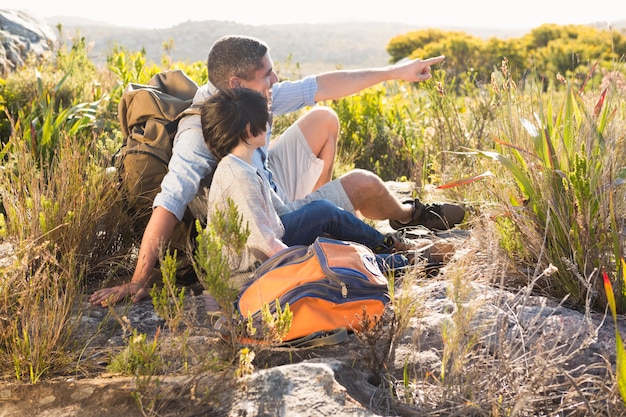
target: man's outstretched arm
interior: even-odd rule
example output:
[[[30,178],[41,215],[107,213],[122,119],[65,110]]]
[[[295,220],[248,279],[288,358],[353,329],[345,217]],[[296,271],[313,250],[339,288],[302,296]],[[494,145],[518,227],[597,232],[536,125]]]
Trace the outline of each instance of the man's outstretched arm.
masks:
[[[345,97],[351,95],[385,81],[396,80],[401,80],[411,82],[419,82],[427,80],[431,78],[431,66],[441,63],[445,59],[444,55],[423,60],[418,59],[403,61],[386,67],[349,70],[341,70],[328,72],[320,74],[316,77],[318,88],[315,98],[316,101],[330,100]]]

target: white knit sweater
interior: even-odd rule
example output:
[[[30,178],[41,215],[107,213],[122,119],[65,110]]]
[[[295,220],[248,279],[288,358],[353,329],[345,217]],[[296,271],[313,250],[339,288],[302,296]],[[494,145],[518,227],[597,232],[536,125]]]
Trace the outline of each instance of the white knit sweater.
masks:
[[[287,247],[281,240],[284,235],[284,227],[278,216],[293,211],[291,204],[283,202],[274,191],[263,175],[258,172],[256,168],[236,156],[229,154],[221,160],[215,171],[208,195],[208,222],[216,207],[224,210],[228,198],[232,199],[243,219],[243,224],[248,225],[250,232],[246,245],[241,257],[237,259],[228,259],[234,276],[252,271],[262,262],[279,251]]]

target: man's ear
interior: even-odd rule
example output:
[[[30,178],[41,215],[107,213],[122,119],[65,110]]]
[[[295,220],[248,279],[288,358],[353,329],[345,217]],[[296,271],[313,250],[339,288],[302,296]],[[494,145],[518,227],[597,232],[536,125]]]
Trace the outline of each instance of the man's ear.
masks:
[[[237,88],[241,87],[241,82],[239,78],[235,76],[233,76],[229,78],[229,80],[228,84],[230,88]]]

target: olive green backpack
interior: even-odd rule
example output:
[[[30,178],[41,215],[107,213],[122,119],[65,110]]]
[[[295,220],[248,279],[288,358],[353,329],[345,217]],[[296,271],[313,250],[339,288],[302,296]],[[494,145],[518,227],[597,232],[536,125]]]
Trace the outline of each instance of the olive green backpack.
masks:
[[[170,70],[156,74],[145,84],[129,84],[125,89],[119,103],[118,114],[121,130],[125,138],[123,145],[116,156],[114,164],[118,171],[128,202],[135,210],[149,212],[155,196],[160,190],[161,181],[167,172],[169,161],[172,155],[172,145],[180,117],[190,113],[198,113],[197,109],[191,108],[193,98],[199,86],[181,70]]]

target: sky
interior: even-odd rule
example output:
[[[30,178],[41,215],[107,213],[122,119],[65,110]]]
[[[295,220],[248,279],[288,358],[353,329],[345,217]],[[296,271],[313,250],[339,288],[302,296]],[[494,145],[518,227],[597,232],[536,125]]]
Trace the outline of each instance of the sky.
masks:
[[[184,7],[175,8],[168,2],[137,0],[80,1],[76,0],[3,0],[0,8],[27,10],[35,16],[42,18],[57,16],[76,16],[117,25],[146,28],[166,28],[188,21],[222,20],[254,25],[359,21],[393,22],[414,24],[418,27],[455,27],[509,29],[531,29],[545,23],[565,24],[610,23],[626,19],[626,8],[620,0],[527,0],[512,2],[504,0],[386,0],[379,2],[363,0],[316,0],[305,2],[294,0],[269,0],[262,1],[236,0],[232,1],[216,0],[205,1],[206,6],[190,7],[191,1],[180,2]],[[169,5],[162,8],[159,3]]]

